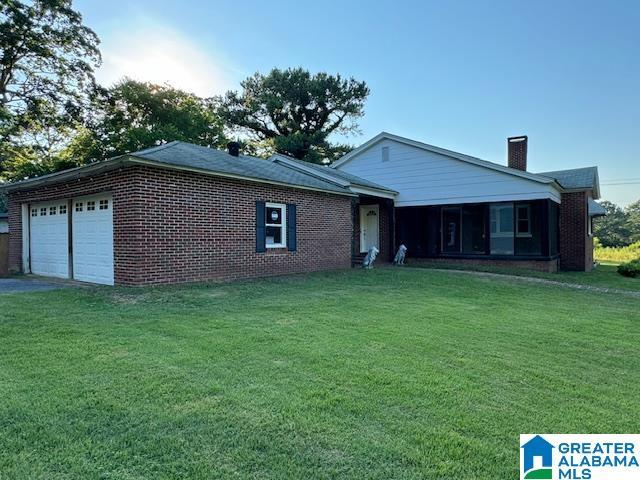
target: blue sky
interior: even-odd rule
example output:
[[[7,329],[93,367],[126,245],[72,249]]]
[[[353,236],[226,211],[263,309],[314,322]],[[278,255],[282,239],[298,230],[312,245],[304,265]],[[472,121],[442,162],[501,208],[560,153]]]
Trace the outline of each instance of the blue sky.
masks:
[[[145,80],[164,81],[205,96],[239,88],[239,81],[257,71],[266,72],[273,67],[301,66],[312,71],[326,71],[365,80],[371,89],[364,118],[360,122],[362,134],[346,139],[356,146],[383,130],[500,163],[506,162],[506,137],[523,134],[529,135],[529,170],[538,171],[594,165],[599,167],[603,198],[625,205],[640,197],[640,1],[599,2],[519,1],[328,2],[258,1],[77,0],[75,6],[101,38],[104,63],[97,76],[106,85],[125,75]]]

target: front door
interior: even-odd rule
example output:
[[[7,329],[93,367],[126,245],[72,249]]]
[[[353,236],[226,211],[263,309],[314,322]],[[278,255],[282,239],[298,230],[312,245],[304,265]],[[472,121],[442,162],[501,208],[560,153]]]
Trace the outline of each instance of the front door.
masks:
[[[379,209],[378,205],[365,205],[360,207],[360,252],[367,252],[371,247],[375,247],[379,249]]]

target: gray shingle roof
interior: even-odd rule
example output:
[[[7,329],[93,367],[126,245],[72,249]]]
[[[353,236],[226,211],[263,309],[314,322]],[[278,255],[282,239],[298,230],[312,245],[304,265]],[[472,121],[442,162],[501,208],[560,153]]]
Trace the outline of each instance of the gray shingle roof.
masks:
[[[350,193],[348,189],[330,182],[271,161],[245,155],[235,157],[224,151],[209,148],[178,141],[174,141],[163,145],[127,154],[130,156],[181,167],[191,168],[246,178],[267,181],[308,188],[345,194]]]
[[[602,205],[592,199],[588,199],[588,210],[589,216],[604,216],[606,215],[606,211]]]
[[[584,188],[586,189],[597,188],[597,167],[586,167],[582,168],[545,172],[537,173],[540,175],[556,179],[560,185],[566,189],[577,189]]]
[[[290,161],[301,165],[301,166],[310,168],[329,176],[349,182],[350,184],[362,187],[369,187],[369,188],[385,190],[393,192],[390,188],[384,186],[349,173],[326,166],[303,161],[294,158],[283,154],[276,154],[275,157],[283,157]]]

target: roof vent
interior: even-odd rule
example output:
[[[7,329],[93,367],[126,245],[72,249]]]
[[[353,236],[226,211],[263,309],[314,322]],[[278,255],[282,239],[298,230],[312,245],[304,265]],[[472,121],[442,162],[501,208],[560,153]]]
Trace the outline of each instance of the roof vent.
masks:
[[[232,141],[227,144],[228,153],[232,156],[237,157],[239,156],[240,150],[240,143],[238,142]]]
[[[508,167],[523,171],[527,171],[527,150],[528,136],[519,136],[517,137],[512,137],[508,138]]]

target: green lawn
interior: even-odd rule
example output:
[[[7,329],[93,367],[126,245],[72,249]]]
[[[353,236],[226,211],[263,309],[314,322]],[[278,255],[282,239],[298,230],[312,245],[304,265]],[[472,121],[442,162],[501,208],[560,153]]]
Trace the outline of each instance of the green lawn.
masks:
[[[640,423],[640,299],[618,294],[603,294],[420,269],[355,270],[223,285],[136,289],[85,288],[16,295],[0,295],[0,478],[90,478],[119,479],[166,478],[360,478],[498,479],[517,478],[519,433],[634,433]]]
[[[634,291],[640,291],[640,277],[633,278],[625,277],[617,273],[617,264],[606,262],[601,263],[590,272],[579,272],[563,271],[552,273],[547,273],[524,269],[487,266],[476,266],[470,267],[462,265],[433,263],[433,264],[424,263],[412,265],[409,260],[407,266],[419,268],[462,270],[469,269],[477,271],[541,278],[559,282]]]

